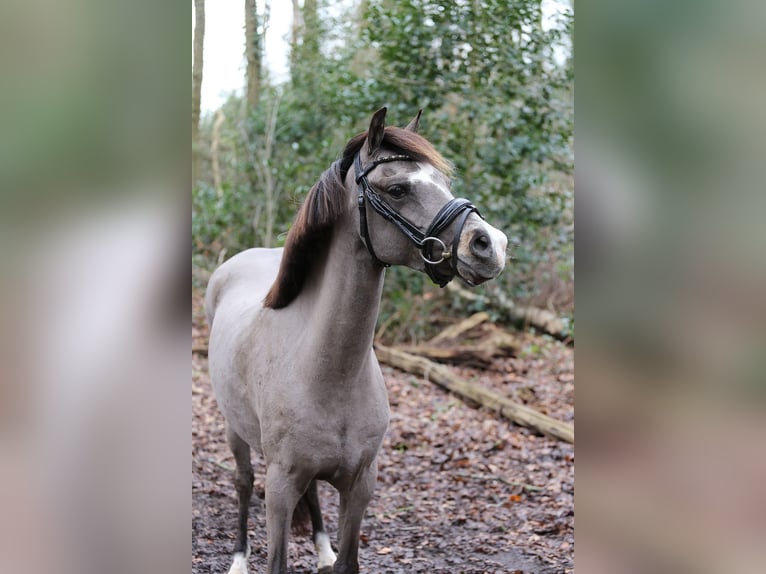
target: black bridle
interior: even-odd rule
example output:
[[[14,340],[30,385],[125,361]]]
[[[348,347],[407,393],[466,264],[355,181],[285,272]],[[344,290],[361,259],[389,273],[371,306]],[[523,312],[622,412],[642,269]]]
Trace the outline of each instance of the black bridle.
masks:
[[[391,266],[378,258],[373,248],[367,223],[366,205],[368,202],[374,210],[394,225],[417,246],[424,261],[426,272],[433,282],[443,287],[456,275],[460,276],[457,268],[458,260],[458,249],[460,237],[467,218],[473,212],[482,217],[477,208],[468,199],[454,198],[445,204],[434,217],[425,232],[402,216],[383,200],[377,192],[370,187],[367,176],[374,168],[383,163],[398,161],[415,161],[407,155],[392,155],[378,158],[362,169],[360,155],[356,153],[354,165],[358,187],[358,203],[360,218],[360,234],[374,262],[385,267]],[[450,226],[458,218],[453,239],[451,253],[438,235]],[[448,259],[454,275],[446,276],[437,273],[436,266]],[[441,251],[436,258],[433,250],[438,247]]]

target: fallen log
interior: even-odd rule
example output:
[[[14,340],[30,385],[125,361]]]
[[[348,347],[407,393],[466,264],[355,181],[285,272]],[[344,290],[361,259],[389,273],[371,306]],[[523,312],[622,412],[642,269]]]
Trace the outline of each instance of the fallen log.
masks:
[[[414,346],[397,346],[396,349],[407,353],[424,357],[438,362],[457,363],[478,368],[487,368],[491,363],[492,357],[496,354],[496,350],[477,345],[469,345],[445,348],[426,345],[416,345]]]
[[[574,430],[572,425],[553,419],[526,406],[512,401],[493,392],[466,381],[454,374],[448,367],[435,363],[429,359],[377,344],[375,348],[378,359],[388,365],[415,374],[420,375],[433,382],[462,397],[469,399],[498,412],[503,416],[519,425],[531,428],[541,433],[574,444]]]
[[[478,312],[456,324],[451,325],[443,330],[429,341],[430,345],[434,346],[443,341],[458,339],[461,335],[489,319],[489,314],[482,312]]]
[[[522,344],[514,337],[488,323],[484,327],[479,337],[473,338],[464,338],[467,342],[462,344],[454,339],[448,339],[440,335],[424,344],[405,346],[398,345],[394,348],[410,354],[422,356],[438,362],[457,363],[469,365],[481,368],[485,368],[490,365],[494,357],[511,356],[518,352]]]
[[[521,343],[514,337],[494,325],[487,313],[481,312],[472,315],[455,324],[450,325],[428,341],[417,345],[397,345],[395,348],[411,354],[422,356],[440,362],[468,364],[479,368],[486,368],[491,362],[494,357],[514,355],[521,347]]]
[[[543,309],[519,306],[498,291],[497,297],[490,302],[486,297],[473,293],[454,283],[449,283],[447,288],[466,300],[484,303],[504,312],[510,320],[518,323],[530,325],[559,339],[565,339],[565,326],[562,320],[553,312]]]

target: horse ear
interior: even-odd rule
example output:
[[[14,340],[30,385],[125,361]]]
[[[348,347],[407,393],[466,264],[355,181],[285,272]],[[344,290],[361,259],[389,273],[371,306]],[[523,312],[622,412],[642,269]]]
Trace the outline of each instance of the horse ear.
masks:
[[[383,141],[385,126],[385,118],[387,111],[387,107],[382,107],[372,117],[367,137],[367,149],[368,155],[371,155],[378,150]]]
[[[405,130],[410,131],[416,133],[418,132],[419,124],[423,109],[419,109],[416,115],[409,123],[405,128]]]

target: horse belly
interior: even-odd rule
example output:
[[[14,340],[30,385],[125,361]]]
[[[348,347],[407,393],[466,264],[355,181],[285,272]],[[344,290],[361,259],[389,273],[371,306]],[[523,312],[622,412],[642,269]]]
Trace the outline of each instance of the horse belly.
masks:
[[[217,404],[224,418],[231,429],[253,448],[260,452],[261,449],[261,425],[258,414],[252,403],[248,390],[248,385],[239,377],[233,377],[228,374],[213,378],[213,385]]]

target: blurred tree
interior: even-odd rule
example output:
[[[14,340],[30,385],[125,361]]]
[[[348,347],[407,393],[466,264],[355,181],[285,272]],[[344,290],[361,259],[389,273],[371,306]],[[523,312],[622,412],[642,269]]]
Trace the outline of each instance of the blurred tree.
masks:
[[[246,73],[247,77],[246,100],[249,108],[253,109],[257,107],[260,93],[260,87],[262,71],[263,41],[269,11],[270,3],[266,2],[263,20],[264,24],[263,28],[259,27],[259,18],[256,0],[245,0],[245,53],[247,64]]]
[[[291,69],[295,67],[297,55],[296,47],[299,45],[302,32],[304,26],[303,21],[303,12],[299,0],[292,0],[292,13],[293,15],[291,29],[291,37],[290,46],[291,50],[290,55],[290,65]]]
[[[203,67],[203,48],[205,24],[205,9],[204,0],[194,0],[195,14],[195,24],[193,44],[192,104],[192,139],[193,153],[192,176],[192,184],[195,185],[199,177],[199,133],[200,111],[201,91]]]
[[[297,0],[293,0],[292,4],[293,12],[293,18],[290,48],[290,54],[291,74],[302,68],[301,63],[305,57],[314,62],[319,55],[319,50],[321,33],[319,15],[319,9],[317,0],[303,0],[302,6]]]
[[[560,2],[557,20],[543,15],[539,0],[518,0],[513,3],[496,0],[363,0],[342,13],[326,0],[294,0],[289,81],[276,86],[262,74],[257,106],[248,106],[246,97],[233,96],[224,105],[225,119],[218,134],[223,198],[203,185],[196,195],[193,214],[196,252],[216,260],[252,245],[279,245],[303,197],[319,176],[338,155],[350,135],[366,129],[371,112],[387,104],[391,120],[404,125],[420,107],[426,108],[420,131],[458,167],[454,191],[475,201],[485,216],[509,235],[513,260],[499,282],[485,289],[502,289],[515,301],[571,312],[573,274],[572,107],[571,8]],[[442,291],[437,299],[427,279],[406,270],[391,269],[387,282],[382,317],[397,307],[405,336],[418,337],[417,317],[430,315],[428,305],[442,309],[450,294]],[[210,118],[203,127],[209,138],[214,124]]]

